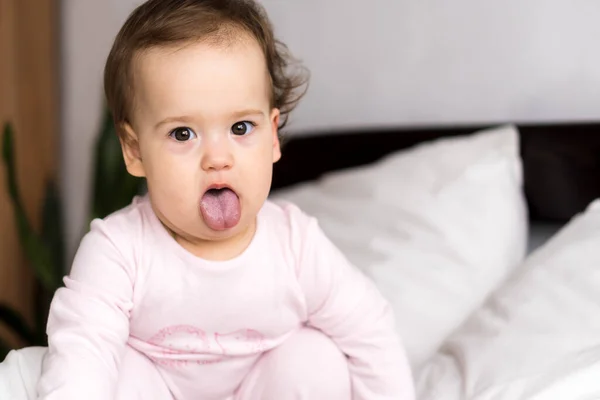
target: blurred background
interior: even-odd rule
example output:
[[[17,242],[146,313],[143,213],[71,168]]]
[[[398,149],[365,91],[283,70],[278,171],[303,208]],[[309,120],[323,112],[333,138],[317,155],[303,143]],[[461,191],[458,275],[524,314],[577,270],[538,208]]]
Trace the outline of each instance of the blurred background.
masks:
[[[506,0],[501,2],[426,0],[263,0],[279,36],[312,72],[310,90],[291,120],[289,135],[299,136],[354,127],[426,127],[521,122],[599,121],[600,117],[600,52],[597,45],[600,34],[600,2],[592,0]],[[102,73],[106,56],[117,30],[140,0],[0,0],[0,122],[12,123],[16,177],[25,213],[35,231],[40,233],[50,180],[57,183],[63,226],[64,266],[66,270],[92,213],[95,151],[104,124]],[[37,291],[41,283],[35,283],[19,231],[13,199],[9,195],[6,165],[0,167],[0,302],[21,313],[29,325],[44,317],[36,314]],[[12,344],[20,341],[0,325],[0,337]]]

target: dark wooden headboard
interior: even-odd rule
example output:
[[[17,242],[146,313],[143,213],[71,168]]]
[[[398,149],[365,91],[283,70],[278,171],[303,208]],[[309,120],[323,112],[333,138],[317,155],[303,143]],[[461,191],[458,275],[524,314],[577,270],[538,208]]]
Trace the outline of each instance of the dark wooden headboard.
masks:
[[[594,199],[600,197],[600,122],[572,124],[519,125],[525,182],[525,191],[532,220],[564,222],[582,210]],[[284,142],[282,159],[274,165],[273,190],[305,181],[316,179],[327,172],[371,163],[392,152],[407,148],[421,142],[447,136],[464,135],[491,126],[467,126],[469,127],[380,129],[366,130],[317,132],[292,138]]]

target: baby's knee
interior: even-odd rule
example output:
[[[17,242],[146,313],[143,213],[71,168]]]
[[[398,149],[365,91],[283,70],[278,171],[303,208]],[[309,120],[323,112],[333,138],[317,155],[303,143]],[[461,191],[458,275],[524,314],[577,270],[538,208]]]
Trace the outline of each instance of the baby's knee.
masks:
[[[257,399],[264,400],[312,399],[347,400],[351,398],[350,380],[347,359],[331,339],[319,332],[311,329],[303,329],[286,340],[283,344],[264,354],[244,382],[237,394],[236,399],[241,400]]]
[[[275,355],[276,359],[274,364],[278,366],[276,372],[281,380],[286,382],[289,387],[294,386],[304,391],[310,391],[315,397],[308,398],[350,399],[350,379],[347,358],[330,338],[320,332],[310,329],[303,329],[281,346],[279,354]]]

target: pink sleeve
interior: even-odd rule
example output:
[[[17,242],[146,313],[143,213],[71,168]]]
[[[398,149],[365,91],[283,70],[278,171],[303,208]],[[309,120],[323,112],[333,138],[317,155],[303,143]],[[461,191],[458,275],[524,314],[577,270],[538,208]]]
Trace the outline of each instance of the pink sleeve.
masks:
[[[120,238],[108,234],[104,221],[97,220],[92,223],[92,229],[83,239],[77,252],[70,275],[64,279],[66,286],[56,292],[51,305],[47,329],[49,346],[42,368],[42,375],[38,385],[38,399],[48,400],[113,399],[116,386],[119,364],[129,333],[129,314],[132,308],[133,283],[131,262],[119,252],[115,244]]]
[[[316,220],[311,218],[306,229],[300,263],[299,278],[305,294],[308,308],[310,325],[320,330],[329,336],[349,359],[349,365],[352,382],[353,400],[413,400],[415,396],[411,371],[403,348],[394,326],[393,315],[389,305],[372,282],[353,266],[325,235],[317,224]]]

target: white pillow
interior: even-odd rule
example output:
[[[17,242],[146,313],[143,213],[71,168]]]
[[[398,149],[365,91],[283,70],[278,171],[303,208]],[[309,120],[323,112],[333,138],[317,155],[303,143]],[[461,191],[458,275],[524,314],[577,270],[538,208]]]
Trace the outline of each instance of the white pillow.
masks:
[[[416,368],[435,352],[444,340],[483,302],[485,298],[524,258],[527,239],[527,214],[523,193],[518,131],[512,125],[460,137],[444,138],[393,154],[374,164],[344,171],[331,173],[319,181],[306,183],[272,194],[272,200],[284,199],[295,203],[306,212],[317,217],[324,231],[354,263],[371,277],[391,303],[397,318],[398,330],[405,344],[412,365]]]
[[[546,244],[531,255],[524,264],[468,321],[441,349],[422,370],[418,377],[419,400],[487,399],[502,400],[600,399],[600,200],[596,200],[584,213],[575,218]]]

